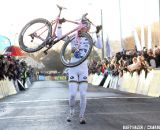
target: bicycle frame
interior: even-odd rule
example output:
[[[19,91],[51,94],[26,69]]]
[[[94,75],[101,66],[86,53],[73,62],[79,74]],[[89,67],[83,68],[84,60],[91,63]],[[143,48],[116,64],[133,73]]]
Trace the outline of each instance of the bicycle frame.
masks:
[[[55,20],[52,20],[50,23],[52,27],[52,29],[51,36],[45,41],[46,40],[42,38],[41,35],[49,29],[47,29],[45,30],[38,35],[37,34],[36,32],[40,30],[45,27],[45,25],[41,27],[32,33],[28,35],[34,38],[35,37],[40,39],[45,42],[46,42],[47,48],[44,52],[48,52],[46,51],[48,50],[55,44],[61,40],[62,40],[66,37],[75,32],[76,32],[75,35],[75,37],[79,44],[79,41],[78,34],[81,29],[87,26],[81,22],[78,22],[70,20],[65,19],[65,23],[66,22],[72,23],[77,25],[78,26],[74,28],[68,32],[64,34],[59,38],[56,36],[56,30],[59,23],[62,10],[62,7],[61,7],[57,5],[57,6],[59,9],[59,13]],[[87,14],[86,14],[81,18],[86,17]],[[78,46],[77,50],[79,48]],[[54,25],[54,29],[53,27]]]
[[[76,32],[76,38],[78,36],[78,32],[83,28],[86,26],[84,25],[80,22],[77,22],[69,20],[66,19],[65,21],[70,23],[77,24],[77,27],[74,28],[70,31],[64,34],[59,38],[54,41],[54,43],[57,43],[58,42],[67,36],[73,33],[74,32]],[[58,16],[57,19],[51,22],[52,27],[54,25],[55,25],[54,28],[53,32],[52,30],[52,34],[51,38],[54,38],[52,39],[53,41],[56,37],[56,33],[55,35],[56,31],[59,21],[60,18]]]
[[[55,20],[54,20],[50,22],[52,26],[52,29],[54,25],[54,29],[52,30],[52,34],[49,40],[49,41],[52,40],[53,41],[52,44],[53,46],[55,44],[66,37],[67,36],[73,33],[74,32],[76,32],[76,37],[78,37],[78,33],[81,29],[85,27],[87,25],[85,25],[80,22],[78,22],[70,20],[65,19],[65,23],[66,22],[72,23],[77,25],[78,26],[74,28],[70,31],[64,34],[59,38],[57,38],[56,34],[56,30],[59,23],[60,18],[62,9],[60,7],[59,10],[60,10],[58,15]],[[39,36],[42,34],[46,31],[47,31],[47,29],[45,30],[40,34],[37,36],[36,37],[42,40],[44,40]],[[44,27],[46,26],[44,26],[40,28],[33,33],[31,35],[35,33],[36,34],[35,32],[43,28]]]

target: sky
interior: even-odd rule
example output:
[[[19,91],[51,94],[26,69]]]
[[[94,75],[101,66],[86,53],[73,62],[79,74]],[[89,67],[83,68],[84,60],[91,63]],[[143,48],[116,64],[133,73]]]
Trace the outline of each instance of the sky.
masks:
[[[75,20],[80,18],[84,13],[88,12],[88,17],[97,25],[103,24],[103,31],[104,39],[108,37],[113,40],[120,39],[120,10],[121,12],[121,25],[123,34],[123,38],[124,37],[130,34],[131,30],[133,30],[136,26],[140,25],[144,25],[152,23],[153,21],[157,21],[159,17],[158,10],[159,12],[158,5],[158,0],[121,0],[121,7],[119,10],[119,0],[105,0],[105,4],[103,0],[1,0],[0,13],[0,35],[4,35],[10,38],[12,43],[18,43],[18,36],[23,26],[30,21],[36,18],[45,18],[49,20],[53,19],[57,16],[58,10],[56,3],[67,8],[67,10],[62,11],[62,17],[69,19]],[[101,15],[103,19],[101,22]],[[102,10],[102,15],[101,14]]]

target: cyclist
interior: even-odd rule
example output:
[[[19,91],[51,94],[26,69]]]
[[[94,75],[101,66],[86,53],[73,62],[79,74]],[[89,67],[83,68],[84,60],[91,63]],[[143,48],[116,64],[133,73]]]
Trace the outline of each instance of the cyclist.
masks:
[[[84,62],[79,65],[78,66],[69,68],[68,74],[69,90],[69,108],[70,108],[69,112],[69,116],[67,117],[67,121],[70,122],[71,122],[72,119],[74,114],[75,108],[76,99],[76,95],[78,87],[79,87],[80,95],[80,111],[79,116],[80,120],[80,124],[85,124],[86,122],[84,115],[85,114],[86,104],[86,95],[88,84],[87,77],[88,79],[88,60],[85,60]],[[100,49],[102,46],[101,40],[99,34],[99,33],[102,28],[102,26],[97,26],[96,29],[96,33],[97,39],[95,40],[93,39],[94,46]],[[60,37],[62,34],[62,23],[65,22],[65,19],[61,19],[58,26],[57,34],[58,36],[56,37]],[[73,40],[71,44],[73,48],[72,47],[72,51],[74,54],[74,58],[70,59],[73,61],[80,57],[78,56],[80,55],[76,54],[74,47],[76,46],[76,42]],[[79,42],[80,46],[79,50],[80,50],[84,52],[86,51],[87,47],[86,43],[83,40]],[[91,24],[87,21],[83,21],[81,22],[85,22],[86,25],[87,23],[87,27],[82,29],[81,32],[89,32]]]

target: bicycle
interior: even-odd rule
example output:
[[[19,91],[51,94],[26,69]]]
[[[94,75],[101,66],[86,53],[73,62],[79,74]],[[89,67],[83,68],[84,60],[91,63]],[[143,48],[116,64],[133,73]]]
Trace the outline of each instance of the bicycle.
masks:
[[[73,67],[77,66],[83,62],[89,55],[92,49],[93,43],[92,37],[88,33],[80,32],[81,29],[88,26],[87,25],[87,24],[82,21],[86,21],[94,25],[86,16],[88,15],[87,13],[83,15],[80,22],[69,20],[65,19],[65,22],[69,22],[74,24],[77,25],[77,26],[70,31],[66,33],[59,38],[56,35],[56,30],[61,19],[60,18],[62,10],[63,9],[67,9],[63,7],[58,5],[57,6],[59,10],[59,13],[55,20],[53,20],[50,22],[47,20],[43,18],[38,18],[31,21],[24,26],[21,31],[19,35],[19,44],[20,48],[26,52],[31,53],[38,51],[45,47],[48,48],[43,52],[47,55],[47,51],[54,45],[65,38],[68,37],[68,38],[64,43],[61,49],[60,53],[60,57],[62,64],[68,67]],[[85,42],[88,43],[88,48],[84,55],[77,58],[76,61],[72,62],[74,61],[70,62],[70,61],[74,54],[78,54],[81,55],[79,47],[76,48],[74,53],[72,49],[68,49],[71,48],[72,48],[70,44],[73,40],[76,40],[80,45],[80,39],[84,39]],[[27,32],[32,31],[31,34]],[[27,33],[29,34],[27,36],[24,34],[28,34]],[[54,28],[53,26],[54,24]]]

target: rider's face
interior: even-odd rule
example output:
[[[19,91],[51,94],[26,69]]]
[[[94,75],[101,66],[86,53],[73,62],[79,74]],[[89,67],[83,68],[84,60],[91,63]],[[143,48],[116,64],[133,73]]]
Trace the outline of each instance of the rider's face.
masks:
[[[90,28],[84,28],[80,30],[82,31],[80,32],[89,32]]]

